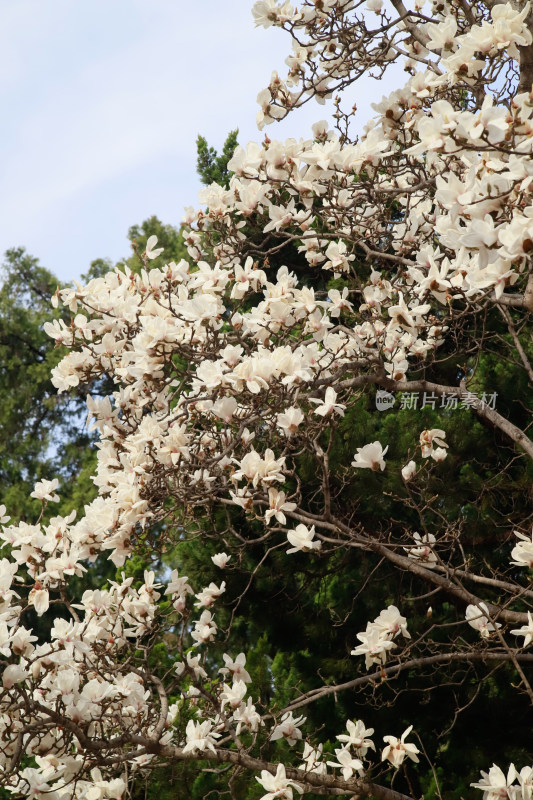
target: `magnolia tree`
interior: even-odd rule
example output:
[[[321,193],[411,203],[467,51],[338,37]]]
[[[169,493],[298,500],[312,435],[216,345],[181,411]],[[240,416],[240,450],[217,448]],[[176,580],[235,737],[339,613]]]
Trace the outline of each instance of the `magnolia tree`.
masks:
[[[244,772],[263,800],[311,794],[400,800],[413,795],[408,772],[437,757],[417,733],[416,707],[410,724],[373,730],[360,718],[346,719],[331,742],[305,720],[311,705],[358,690],[360,707],[408,671],[412,680],[438,665],[479,664],[480,681],[503,663],[515,690],[533,702],[528,674],[533,628],[528,572],[533,566],[530,519],[512,520],[502,555],[470,548],[460,528],[437,513],[439,498],[427,488],[455,450],[445,412],[440,427],[421,429],[411,415],[411,446],[395,456],[399,501],[420,524],[383,520],[371,529],[350,508],[350,486],[370,473],[379,488],[390,471],[394,441],[360,441],[346,459],[336,451],[338,429],[364,394],[383,402],[420,392],[445,411],[460,406],[491,430],[503,459],[522,466],[533,453],[526,427],[494,404],[476,375],[485,342],[497,337],[504,357],[531,381],[533,377],[526,327],[533,309],[533,12],[529,3],[464,0],[404,3],[400,0],[305,0],[299,8],[272,0],[261,0],[252,7],[256,25],[282,27],[293,40],[285,79],[276,73],[259,96],[259,129],[312,99],[335,98],[335,127],[319,121],[308,139],[251,143],[233,153],[229,189],[213,184],[200,195],[205,210],[187,211],[189,262],[169,263],[151,236],[140,275],[119,268],[82,286],[59,291],[56,300],[71,310],[72,323],[48,322],[46,332],[69,351],[52,375],[60,393],[107,375],[116,389],[110,397],[88,397],[89,425],[98,432],[97,498],[79,516],[52,516],[58,481],[41,481],[32,496],[43,503],[39,519],[15,522],[3,517],[0,575],[0,784],[19,798],[122,798],[133,780],[161,763],[189,761],[227,776],[227,792],[235,797],[231,774]],[[297,688],[286,706],[272,705],[253,688],[244,653],[232,648],[231,614],[217,627],[217,608],[246,610],[248,592],[262,562],[276,554],[290,574],[297,558],[312,566],[338,552],[371,554],[377,567],[365,591],[393,572],[408,580],[436,611],[446,598],[453,614],[446,624],[434,625],[430,609],[412,619],[400,596],[356,634],[348,647],[354,678],[324,683],[319,664],[310,691]],[[196,586],[180,570],[147,570],[141,583],[127,576],[76,596],[80,580],[101,559],[110,559],[119,571],[140,550],[158,552],[188,535],[219,545],[205,556],[222,579]],[[340,93],[366,72],[379,78],[399,64],[405,66],[406,83],[374,106],[376,114],[358,138],[352,131],[355,109],[343,110]],[[533,766],[489,763],[474,785],[486,798],[531,799]],[[243,591],[230,597],[224,578],[259,554]],[[438,365],[457,353],[468,354],[469,365],[445,384]],[[151,655],[157,642],[172,641],[164,667]],[[52,621],[49,626],[30,627],[35,615]],[[302,476],[302,463],[314,479],[311,492]]]

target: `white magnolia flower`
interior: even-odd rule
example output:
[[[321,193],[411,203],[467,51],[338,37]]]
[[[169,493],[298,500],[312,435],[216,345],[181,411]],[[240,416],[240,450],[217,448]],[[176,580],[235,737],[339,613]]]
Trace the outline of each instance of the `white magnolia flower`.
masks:
[[[317,404],[317,408],[314,409],[314,413],[321,416],[326,416],[335,413],[339,414],[340,416],[344,416],[345,405],[336,403],[337,394],[333,387],[328,387],[326,390],[324,401],[314,398],[309,399],[311,403]]]
[[[218,567],[222,569],[226,567],[228,563],[231,558],[232,557],[224,552],[220,552],[222,553],[218,553],[211,557],[212,562]]]
[[[198,608],[202,607],[209,608],[225,591],[225,581],[223,581],[219,587],[213,582],[212,582],[200,592],[195,595],[197,602],[193,604]]]
[[[19,683],[29,676],[29,672],[20,664],[13,664],[5,667],[2,673],[2,683],[5,689],[11,689],[15,684]]]
[[[28,596],[28,604],[33,605],[38,616],[42,616],[49,609],[49,593],[47,589],[41,587],[40,584],[36,584],[36,587],[31,590]]]
[[[348,748],[343,747],[335,749],[335,754],[337,758],[337,762],[332,761],[328,761],[327,765],[336,768],[341,768],[343,779],[346,781],[350,779],[354,773],[354,771],[358,771],[361,775],[363,772],[363,764],[361,760],[353,757]]]
[[[513,531],[520,541],[515,545],[511,553],[512,560],[511,563],[517,566],[523,567],[525,566],[533,570],[533,530],[530,537],[527,536],[517,531]]]
[[[396,644],[386,637],[379,628],[368,622],[366,631],[357,634],[357,638],[362,642],[351,651],[351,655],[365,655],[365,666],[367,670],[374,664],[383,665],[386,663],[388,651],[396,647]]]
[[[436,564],[438,560],[437,556],[433,550],[433,546],[436,542],[436,539],[434,535],[430,533],[425,534],[422,536],[416,531],[413,535],[413,539],[415,540],[416,546],[404,547],[404,549],[407,553],[409,558],[423,563],[427,567],[432,568]]]
[[[323,745],[319,744],[317,749],[313,748],[308,742],[304,742],[304,751],[302,757],[304,762],[297,767],[307,772],[319,774],[327,774],[327,766],[322,760],[323,752],[322,754]]]
[[[425,430],[421,432],[420,437],[421,453],[423,458],[428,458],[429,456],[433,456],[434,450],[434,444],[438,445],[442,448],[447,448],[448,446],[443,440],[446,434],[442,429],[432,429],[430,430]],[[440,455],[435,460],[441,460]]]
[[[433,459],[438,463],[442,462],[447,456],[447,451],[443,447],[439,447],[431,451],[430,455],[432,459]]]
[[[412,725],[405,730],[400,739],[390,735],[383,738],[387,745],[382,752],[382,761],[387,760],[396,768],[400,766],[407,756],[416,763],[420,762],[417,755],[420,751],[415,744],[405,742],[405,740],[412,730]]]
[[[205,751],[207,748],[216,754],[216,739],[220,737],[220,734],[213,731],[213,724],[209,719],[202,722],[196,722],[190,719],[186,727],[186,743],[182,752],[194,752],[197,750]]]
[[[300,408],[289,407],[282,413],[278,413],[276,419],[278,427],[281,429],[286,436],[291,436],[297,432],[300,425],[304,419],[304,415]]]
[[[515,790],[512,786],[517,776],[516,769],[512,763],[510,766],[506,777],[503,772],[495,763],[490,769],[488,773],[481,771],[482,780],[477,783],[470,784],[473,788],[477,788],[484,791],[483,800],[501,800],[507,796],[510,800],[514,800],[515,794]]]
[[[248,672],[245,668],[246,658],[244,653],[240,653],[234,660],[224,652],[223,659],[226,665],[218,671],[224,675],[231,674],[234,681],[239,680],[247,683],[251,681],[251,678]]]
[[[525,648],[533,641],[533,618],[532,613],[528,610],[528,623],[520,628],[518,629],[511,630],[511,633],[518,636],[524,636],[524,641],[522,646]]]
[[[286,740],[289,745],[293,745],[302,738],[302,733],[299,727],[305,722],[306,718],[302,716],[294,718],[291,712],[287,712],[282,715],[280,723],[275,726],[270,738],[273,741],[283,738]]]
[[[151,260],[156,258],[163,252],[164,248],[156,248],[158,237],[153,235],[148,238],[146,245],[146,257]]]
[[[279,491],[274,488],[269,488],[269,507],[265,513],[265,521],[268,526],[273,516],[280,524],[285,525],[286,523],[286,517],[284,512],[288,512],[292,511],[297,507],[296,503],[286,501],[286,496],[283,491]]]
[[[293,788],[303,795],[303,790],[297,782],[287,778],[285,768],[283,764],[279,763],[277,767],[275,776],[266,770],[261,771],[261,777],[255,777],[258,782],[268,793],[262,796],[261,800],[293,800]]]
[[[187,666],[193,673],[195,678],[198,680],[200,678],[207,679],[207,674],[201,665],[199,656],[194,656],[191,652],[187,652],[186,665],[182,662],[179,662],[175,665],[174,670],[178,676],[183,675]]]
[[[466,621],[475,629],[479,631],[480,635],[484,638],[488,638],[492,632],[501,627],[499,623],[494,624],[489,620],[490,614],[487,606],[484,602],[480,602],[476,605],[471,604],[467,606],[465,616]]]
[[[401,472],[403,480],[407,482],[416,474],[416,463],[411,459],[406,466],[402,468]]]
[[[287,538],[289,542],[293,546],[286,551],[289,554],[301,551],[308,552],[312,550],[320,550],[323,542],[314,539],[315,533],[315,525],[308,529],[304,524],[299,524],[295,529],[287,532]]]
[[[516,795],[516,800],[531,800],[533,793],[533,767],[526,766],[521,769],[518,777],[521,793],[521,799],[517,793]]]
[[[247,690],[245,682],[242,680],[234,680],[233,685],[224,684],[220,697],[222,710],[227,705],[229,705],[230,709],[234,710],[240,707]]]
[[[233,719],[237,722],[236,733],[238,736],[243,726],[252,732],[256,732],[259,728],[259,726],[264,724],[259,713],[256,710],[255,705],[253,705],[251,697],[248,697],[247,704],[243,703],[233,711]]]
[[[59,502],[59,496],[55,491],[59,485],[58,479],[54,479],[52,480],[43,480],[35,484],[34,491],[29,495],[32,497],[43,501],[54,502]]]
[[[388,444],[384,449],[379,441],[376,441],[357,449],[352,466],[358,468],[367,468],[376,471],[385,469],[385,464],[384,457],[388,449]]]
[[[361,719],[355,722],[348,720],[346,724],[348,734],[341,734],[336,737],[340,742],[345,742],[345,747],[353,747],[356,751],[358,756],[365,757],[369,748],[375,750],[375,746],[373,742],[369,737],[374,733],[374,728],[367,729]]]
[[[407,628],[407,619],[401,615],[397,607],[393,605],[389,605],[387,609],[382,610],[379,615],[372,624],[375,627],[381,632],[386,635],[394,638],[401,633],[405,638],[411,638]]]

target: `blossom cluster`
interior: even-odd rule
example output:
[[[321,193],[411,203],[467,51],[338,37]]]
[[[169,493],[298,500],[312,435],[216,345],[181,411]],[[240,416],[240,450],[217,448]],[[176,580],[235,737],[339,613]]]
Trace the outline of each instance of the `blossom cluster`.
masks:
[[[407,629],[407,620],[400,613],[396,606],[391,605],[386,609],[382,610],[379,616],[372,622],[367,623],[366,631],[356,634],[361,643],[351,651],[351,655],[365,655],[365,667],[368,669],[374,664],[384,665],[389,651],[397,646],[393,639],[400,634],[407,638],[411,638],[410,634]]]

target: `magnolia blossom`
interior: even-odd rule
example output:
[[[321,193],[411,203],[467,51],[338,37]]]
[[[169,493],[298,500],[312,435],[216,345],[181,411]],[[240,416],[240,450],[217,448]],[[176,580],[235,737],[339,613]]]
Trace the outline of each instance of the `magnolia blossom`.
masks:
[[[54,479],[52,480],[43,480],[35,484],[34,491],[29,495],[32,497],[41,500],[51,502],[59,502],[59,496],[55,491],[59,485],[59,479]]]
[[[379,615],[371,624],[388,636],[394,638],[401,633],[405,638],[411,638],[407,628],[407,619],[401,615],[397,607],[393,605],[389,605],[387,609],[382,610]]]
[[[367,670],[374,664],[382,665],[386,663],[388,651],[396,647],[396,644],[386,637],[381,630],[369,623],[365,632],[358,633],[357,638],[362,642],[351,651],[351,655],[365,655],[365,666]]]
[[[529,766],[525,766],[520,771],[517,777],[521,792],[522,800],[531,800],[533,793],[533,767]]]
[[[315,533],[315,525],[308,529],[304,524],[299,524],[295,529],[287,532],[287,538],[289,542],[293,546],[286,551],[289,554],[301,551],[306,552],[313,550],[320,550],[323,542],[314,539]]]
[[[302,738],[302,733],[299,727],[305,722],[306,718],[302,716],[294,718],[291,712],[287,712],[282,715],[280,723],[276,725],[272,732],[270,737],[271,741],[283,738],[286,740],[289,745],[293,745]]]
[[[219,672],[224,675],[230,674],[234,680],[238,680],[247,683],[251,681],[251,678],[248,672],[245,668],[246,660],[245,654],[241,652],[234,660],[224,652],[223,659],[225,663],[225,667],[219,669]]]
[[[489,621],[490,613],[487,606],[484,602],[480,602],[476,605],[469,604],[466,609],[465,618],[468,623],[475,629],[479,631],[480,635],[484,638],[488,638],[492,632],[501,627],[500,623],[493,623]]]
[[[256,780],[268,793],[262,796],[261,800],[293,800],[293,789],[302,794],[303,790],[297,782],[287,778],[284,764],[278,763],[275,775],[266,770],[262,770],[261,777],[256,777]]]
[[[445,457],[445,451],[441,449],[449,447],[443,440],[446,434],[442,429],[432,429],[430,430],[424,430],[420,435],[421,454],[423,458],[432,457],[439,461]],[[435,457],[436,450],[433,445],[437,445],[441,448]]]
[[[345,781],[349,780],[356,771],[362,774],[363,772],[363,764],[361,760],[353,757],[348,748],[343,747],[335,749],[335,754],[337,758],[337,762],[332,761],[328,761],[327,765],[336,768],[340,768]]]
[[[211,558],[212,562],[218,567],[222,569],[226,567],[228,563],[231,558],[232,557],[224,552],[215,554]]]
[[[407,465],[403,467],[401,471],[402,477],[407,483],[416,473],[416,464],[412,459]]]
[[[436,538],[432,533],[427,533],[421,536],[417,531],[413,535],[416,545],[403,548],[407,553],[409,558],[421,562],[425,567],[432,568],[438,562],[438,558],[432,547],[436,542]]]
[[[303,422],[304,418],[303,412],[298,408],[291,407],[285,410],[286,411],[277,415],[277,425],[287,436],[291,436],[297,432],[300,425]]]
[[[220,737],[220,734],[214,731],[212,722],[208,720],[201,722],[196,722],[190,719],[186,727],[186,743],[182,752],[194,752],[197,750],[204,751],[208,749],[216,754],[216,739]]]
[[[260,715],[256,710],[251,698],[249,697],[246,703],[242,703],[239,707],[234,710],[233,714],[233,718],[237,723],[236,730],[236,734],[239,735],[243,727],[252,732],[257,732],[260,726],[265,724],[264,723]]]
[[[146,251],[145,251],[147,259],[155,259],[163,252],[164,248],[160,247],[161,248],[156,248],[158,237],[153,235],[148,238],[146,245]]]
[[[517,531],[513,531],[520,541],[515,545],[511,553],[512,560],[511,563],[521,567],[525,566],[531,569],[533,568],[533,532],[529,537]]]
[[[513,764],[511,764],[506,775],[495,763],[490,769],[488,773],[481,771],[482,780],[477,783],[470,784],[472,787],[482,789],[484,793],[483,800],[500,800],[504,797],[508,797],[510,800],[514,800],[515,796],[515,791],[513,784],[517,776],[516,770]]]
[[[207,609],[201,613],[200,619],[196,621],[195,626],[191,633],[192,638],[196,641],[197,644],[203,644],[212,641],[217,631],[217,627],[211,614]]]
[[[221,710],[227,705],[232,709],[236,709],[240,707],[247,690],[245,682],[242,680],[234,680],[233,684],[230,686],[226,684],[223,685],[223,689],[220,696],[221,702]]]
[[[28,597],[29,604],[33,605],[38,616],[41,616],[48,611],[49,605],[49,591],[44,588],[37,588],[38,584],[31,590]]]
[[[323,745],[319,744],[318,748],[313,748],[308,742],[304,742],[304,751],[302,757],[304,763],[299,765],[299,769],[303,769],[304,771],[319,774],[327,774],[327,765],[322,761],[323,751]]]
[[[403,762],[406,756],[416,763],[420,762],[417,755],[420,752],[416,745],[406,742],[405,740],[412,730],[414,726],[409,726],[404,732],[400,739],[390,735],[383,737],[383,740],[388,744],[382,751],[382,761],[388,760],[394,767],[398,768]]]
[[[269,507],[265,513],[265,522],[268,525],[273,517],[282,525],[286,525],[286,517],[284,512],[290,512],[297,508],[297,503],[287,501],[285,493],[270,487],[268,494],[269,502]]]
[[[376,441],[357,449],[352,466],[358,468],[368,468],[376,471],[385,469],[385,464],[384,457],[388,449],[388,444],[384,449],[379,441]]]
[[[206,586],[202,591],[195,595],[197,601],[194,605],[198,608],[202,607],[209,608],[225,591],[225,581],[222,581],[219,587],[212,581],[207,588]]]
[[[515,635],[524,637],[524,641],[522,646],[525,648],[533,641],[533,618],[532,614],[529,610],[527,613],[528,617],[528,621],[527,624],[518,629],[511,630],[511,633]]]
[[[337,394],[333,387],[328,387],[326,390],[323,402],[315,398],[311,398],[309,402],[317,404],[317,408],[314,409],[314,413],[321,416],[326,416],[333,413],[336,413],[341,416],[344,416],[345,405],[337,403],[336,404]]]
[[[369,738],[374,732],[373,728],[366,729],[365,724],[360,720],[354,722],[348,719],[346,725],[348,734],[341,734],[336,737],[339,741],[346,743],[344,747],[353,747],[356,751],[357,755],[362,758],[366,756],[369,748],[375,750],[374,742]]]

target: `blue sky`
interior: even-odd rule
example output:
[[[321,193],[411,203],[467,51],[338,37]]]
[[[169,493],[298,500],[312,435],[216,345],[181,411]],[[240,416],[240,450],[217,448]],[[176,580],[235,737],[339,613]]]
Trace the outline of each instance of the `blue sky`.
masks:
[[[127,228],[156,213],[164,222],[179,226],[185,206],[196,205],[199,183],[195,170],[195,138],[201,132],[218,149],[229,130],[238,126],[240,143],[264,138],[255,127],[256,95],[268,83],[273,68],[284,74],[291,41],[281,30],[254,28],[250,0],[202,0],[193,4],[182,0],[4,0],[0,5],[0,94],[4,117],[0,133],[0,253],[13,246],[23,246],[64,281],[78,277],[97,256],[118,259],[128,253]],[[312,122],[328,117],[328,109],[312,102],[280,124],[267,127],[269,137],[308,136]],[[362,124],[370,114],[370,102],[380,98],[386,88],[368,80],[358,86],[356,96]]]

